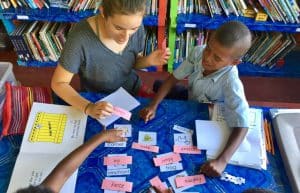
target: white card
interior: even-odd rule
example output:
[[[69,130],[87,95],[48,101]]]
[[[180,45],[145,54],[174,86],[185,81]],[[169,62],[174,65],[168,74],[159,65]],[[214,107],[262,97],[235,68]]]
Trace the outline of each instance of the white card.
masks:
[[[142,144],[149,145],[153,145],[153,146],[157,144],[157,133],[155,132],[149,132],[139,131],[139,133],[138,142]]]
[[[121,165],[109,165],[107,166],[107,170],[122,169],[128,168],[127,167],[127,165],[125,164]],[[109,157],[118,156],[127,156],[127,154],[108,154],[107,156]]]
[[[126,177],[106,177],[105,179],[115,180],[120,181],[126,181]],[[106,190],[104,190],[104,193],[125,193],[127,192],[120,191]]]
[[[175,125],[173,127],[174,130],[184,133],[188,133],[192,135],[194,131],[190,129],[180,126],[176,125]]]
[[[166,172],[179,170],[183,170],[183,168],[182,163],[176,162],[178,163],[174,163],[160,166],[160,171],[162,172]]]
[[[179,192],[178,193],[183,191],[184,190],[189,188],[193,186],[189,186],[178,188],[176,187],[175,180],[176,177],[181,177],[188,176],[187,172],[185,171],[181,171],[183,172],[178,173],[175,175],[169,177],[168,179],[172,187],[175,192],[175,193]]]
[[[118,142],[108,143],[106,142],[104,146],[107,147],[126,147],[126,141],[122,142]]]
[[[122,169],[117,169],[107,170],[107,176],[119,176],[126,175],[130,175],[130,168],[126,168]]]
[[[190,134],[182,133],[178,134],[180,133],[175,133],[174,136],[174,144],[180,146],[192,146],[193,144],[192,139],[192,135]]]
[[[124,133],[123,137],[131,137],[132,135],[132,126],[129,124],[114,124],[114,128],[120,129],[124,131]]]

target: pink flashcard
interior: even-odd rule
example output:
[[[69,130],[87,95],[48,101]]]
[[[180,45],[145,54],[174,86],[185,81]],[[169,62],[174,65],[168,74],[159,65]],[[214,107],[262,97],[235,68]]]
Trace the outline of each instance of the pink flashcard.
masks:
[[[131,116],[131,112],[128,111],[119,107],[114,106],[113,109],[113,114],[114,114],[123,118],[127,120],[130,120]]]
[[[182,146],[174,145],[174,150],[172,150],[176,153],[192,154],[201,154],[201,151],[195,146]]]
[[[132,188],[133,184],[132,182],[119,181],[113,180],[105,179],[102,181],[102,185],[101,188],[107,190],[121,191],[126,192],[132,192]]]
[[[168,164],[175,163],[181,161],[181,158],[179,154],[175,153],[171,153],[165,156],[162,156],[157,158],[153,158],[155,166],[167,165]]]
[[[132,145],[132,148],[135,149],[147,151],[158,153],[159,151],[159,147],[157,146],[147,145],[134,142]]]
[[[109,157],[104,157],[104,165],[121,165],[132,164],[132,156],[113,156]]]
[[[167,190],[167,187],[162,182],[158,176],[155,177],[150,180],[150,184],[155,187],[161,191],[163,191]]]
[[[176,187],[178,188],[188,186],[192,186],[200,184],[204,184],[206,182],[205,178],[206,177],[202,174],[198,175],[190,176],[179,177],[175,178]]]

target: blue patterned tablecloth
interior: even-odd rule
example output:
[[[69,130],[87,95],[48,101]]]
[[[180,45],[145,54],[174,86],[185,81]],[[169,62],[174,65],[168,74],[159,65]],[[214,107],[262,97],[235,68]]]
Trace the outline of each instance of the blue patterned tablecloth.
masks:
[[[150,186],[149,180],[157,175],[164,181],[170,185],[167,178],[181,171],[167,172],[160,173],[159,168],[153,165],[153,157],[157,155],[154,153],[131,149],[132,142],[138,142],[138,131],[153,131],[157,132],[157,141],[160,148],[160,153],[164,153],[172,151],[174,130],[172,129],[174,124],[180,125],[188,128],[195,129],[195,125],[194,121],[197,119],[208,119],[208,110],[207,105],[191,102],[171,100],[164,100],[160,105],[155,119],[146,124],[139,118],[138,113],[140,109],[148,103],[148,99],[140,99],[141,105],[133,111],[133,116],[130,122],[120,119],[114,122],[120,124],[131,124],[133,128],[132,137],[128,140],[126,148],[106,148],[102,145],[97,148],[85,161],[79,169],[76,188],[76,193],[95,193],[104,192],[101,188],[101,182],[106,176],[106,168],[103,164],[103,157],[108,154],[117,153],[126,153],[133,156],[133,164],[129,166],[131,170],[131,175],[125,177],[127,181],[133,182],[133,192],[143,192]],[[276,156],[268,155],[269,162],[267,171],[265,171],[230,165],[227,166],[226,171],[232,175],[242,177],[246,179],[246,183],[242,185],[236,185],[229,182],[222,181],[217,178],[206,178],[206,184],[193,187],[185,191],[193,191],[207,193],[225,193],[223,192],[238,193],[246,189],[255,187],[266,188],[281,193],[286,193],[291,192],[290,186],[286,176],[278,148],[275,143],[276,151]],[[3,138],[0,142],[0,193],[5,193],[8,186],[11,174],[21,142],[23,136],[13,136]],[[203,150],[201,155],[195,155],[181,154],[184,169],[190,175],[196,174],[200,166],[206,159],[205,153]],[[85,140],[87,140],[96,133],[100,132],[102,128],[98,122],[88,117]],[[96,101],[104,96],[99,94],[83,93],[82,95],[92,101]],[[195,135],[194,137],[194,143],[196,143]]]

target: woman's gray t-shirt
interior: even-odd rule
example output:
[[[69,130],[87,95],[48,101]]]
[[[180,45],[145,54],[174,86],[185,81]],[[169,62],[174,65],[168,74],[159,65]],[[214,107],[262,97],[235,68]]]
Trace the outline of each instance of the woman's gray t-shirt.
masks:
[[[88,20],[82,20],[74,26],[68,35],[65,45],[59,60],[60,65],[71,73],[79,74],[82,91],[93,92],[110,93],[121,87],[125,88],[130,94],[136,95],[141,85],[141,80],[133,68],[136,62],[137,55],[144,50],[144,29],[142,25],[137,32],[132,35],[129,40],[127,45],[121,54],[115,53],[104,45],[95,34],[87,21]]]

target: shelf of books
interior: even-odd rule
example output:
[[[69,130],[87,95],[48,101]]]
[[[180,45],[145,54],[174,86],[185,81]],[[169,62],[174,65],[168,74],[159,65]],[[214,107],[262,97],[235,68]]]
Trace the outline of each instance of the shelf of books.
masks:
[[[35,1],[31,3],[19,0],[17,6],[13,5],[14,0],[8,1],[0,1],[0,18],[4,23],[9,34],[12,42],[18,55],[18,64],[24,66],[39,67],[52,66],[56,66],[56,65],[69,31],[74,23],[91,16],[97,14],[96,6],[89,1],[80,1],[83,3],[77,5],[73,4],[68,0],[69,4],[57,3],[48,4],[48,1]],[[165,30],[166,10],[167,2],[164,0],[148,0],[147,3],[146,15],[143,20],[143,23],[147,31],[147,37],[145,41],[145,47],[144,54],[148,54],[158,47],[161,47],[162,42],[165,38]],[[42,3],[42,5],[38,5],[37,3]],[[156,70],[150,68],[151,71]]]
[[[275,76],[300,77],[300,69],[297,64],[297,57],[299,61],[299,51],[294,51],[297,44],[294,37],[295,33],[300,32],[300,10],[296,0],[281,1],[243,0],[229,0],[207,1],[203,0],[195,1],[175,0],[171,2],[169,34],[169,48],[175,52],[168,64],[168,71],[172,71],[178,67],[180,63],[184,60],[193,46],[206,44],[207,38],[212,31],[225,22],[231,20],[237,20],[246,24],[253,33],[253,43],[251,48],[243,59],[243,63],[238,66],[241,75],[260,76]]]

